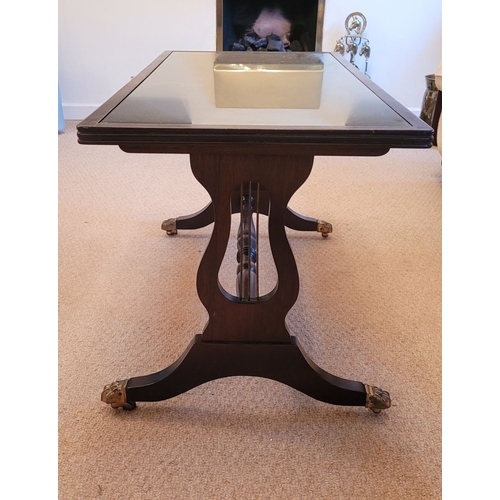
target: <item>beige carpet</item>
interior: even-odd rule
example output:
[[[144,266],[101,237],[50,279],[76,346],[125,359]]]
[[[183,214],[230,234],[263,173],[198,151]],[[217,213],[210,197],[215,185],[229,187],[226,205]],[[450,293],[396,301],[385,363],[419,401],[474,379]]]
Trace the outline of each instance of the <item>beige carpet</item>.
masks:
[[[75,122],[67,122],[66,131],[59,136],[59,487],[61,500],[107,498],[203,500],[306,499],[441,499],[441,159],[437,150],[395,150],[380,158],[317,158],[310,178],[289,205],[298,212],[332,222],[334,233],[326,240],[316,233],[288,232],[301,275],[301,294],[288,316],[289,329],[319,366],[338,376],[379,386],[391,392],[393,407],[377,416],[367,409],[326,405],[275,381],[239,376],[213,381],[165,402],[139,404],[134,412],[115,411],[99,400],[104,385],[114,380],[152,373],[174,363],[194,335],[201,332],[208,317],[195,292],[196,270],[210,235],[211,227],[167,237],[159,227],[163,219],[195,212],[209,199],[190,172],[188,155],[129,155],[112,146],[78,146]],[[220,271],[222,283],[234,282],[233,255]]]

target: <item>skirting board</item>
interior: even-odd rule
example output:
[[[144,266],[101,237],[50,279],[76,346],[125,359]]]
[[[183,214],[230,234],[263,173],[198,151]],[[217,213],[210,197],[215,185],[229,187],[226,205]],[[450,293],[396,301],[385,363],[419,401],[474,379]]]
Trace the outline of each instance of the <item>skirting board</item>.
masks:
[[[65,120],[83,120],[93,112],[100,106],[98,105],[94,105],[72,104],[65,104],[63,103],[62,107]]]

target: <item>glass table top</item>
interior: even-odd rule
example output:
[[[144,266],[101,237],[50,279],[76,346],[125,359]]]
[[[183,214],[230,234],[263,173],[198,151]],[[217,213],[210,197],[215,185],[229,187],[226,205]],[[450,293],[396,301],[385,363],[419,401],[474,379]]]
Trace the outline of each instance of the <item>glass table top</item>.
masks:
[[[184,127],[208,128],[311,129],[329,129],[341,127],[413,128],[407,120],[363,82],[364,75],[355,76],[356,68],[349,69],[331,53],[207,52],[171,52],[150,74],[108,113],[98,121],[102,124],[145,124]]]

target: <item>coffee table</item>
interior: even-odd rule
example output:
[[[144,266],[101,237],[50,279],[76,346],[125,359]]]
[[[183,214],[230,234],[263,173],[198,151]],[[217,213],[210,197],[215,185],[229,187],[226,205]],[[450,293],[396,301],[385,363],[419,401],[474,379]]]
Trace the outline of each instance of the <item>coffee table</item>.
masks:
[[[116,145],[128,153],[189,154],[192,173],[210,195],[211,202],[195,214],[177,216],[163,221],[162,228],[170,236],[214,223],[213,232],[199,266],[196,283],[198,295],[210,317],[203,331],[195,336],[177,361],[159,372],[112,382],[104,387],[100,399],[114,408],[135,409],[136,402],[166,400],[212,380],[232,376],[251,376],[268,378],[288,385],[318,400],[335,405],[364,406],[377,413],[391,406],[390,393],[375,386],[338,377],[323,370],[310,359],[295,336],[290,336],[285,319],[299,294],[299,276],[295,259],[286,235],[286,227],[304,231],[317,231],[325,238],[333,230],[330,223],[296,213],[288,207],[289,200],[310,175],[315,155],[342,156],[378,156],[386,154],[391,148],[428,148],[432,146],[433,130],[336,53],[289,53],[175,52],[163,53],[77,127],[79,144]],[[274,288],[265,293],[260,293],[259,234],[266,220],[269,241],[277,277]],[[228,247],[233,214],[240,214],[235,261],[237,272],[234,290],[228,290],[219,282],[219,271]]]

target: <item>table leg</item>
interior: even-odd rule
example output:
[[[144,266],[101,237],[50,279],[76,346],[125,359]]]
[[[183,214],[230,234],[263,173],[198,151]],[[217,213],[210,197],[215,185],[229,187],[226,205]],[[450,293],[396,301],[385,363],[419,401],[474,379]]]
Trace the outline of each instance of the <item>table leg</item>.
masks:
[[[326,221],[315,219],[298,214],[288,207],[285,216],[285,224],[288,228],[301,231],[314,231],[321,232],[322,237],[328,237],[328,234],[332,232],[332,225]]]
[[[205,227],[214,222],[213,206],[211,202],[198,212],[189,215],[172,218],[163,221],[161,227],[169,236],[177,235],[179,229],[184,230],[189,230],[198,229]],[[291,229],[301,231],[312,231],[320,232],[322,236],[326,238],[332,231],[332,225],[325,221],[304,216],[287,207],[285,215],[285,226]],[[233,214],[241,212],[239,201],[240,192],[237,191],[233,193],[231,206]],[[268,194],[265,190],[261,190],[262,215],[268,215],[268,203],[266,203],[266,198],[268,201]]]
[[[289,200],[311,173],[314,156],[190,155],[193,174],[209,193],[214,221],[213,233],[199,267],[197,278],[198,296],[210,315],[202,335],[196,335],[182,356],[173,364],[157,373],[115,382],[106,386],[100,399],[115,408],[134,409],[137,401],[158,401],[168,399],[206,382],[227,376],[255,376],[273,379],[288,385],[318,400],[337,405],[365,406],[377,412],[390,407],[390,396],[386,391],[360,382],[343,379],[330,374],[318,367],[306,354],[295,337],[290,336],[285,318],[298,297],[299,279],[296,263],[285,230]],[[241,255],[257,255],[256,249],[250,241],[255,238],[251,229],[253,209],[259,211],[261,189],[265,193],[263,205],[268,216],[269,242],[278,277],[276,286],[272,291],[261,297],[257,291],[233,294],[222,287],[218,275],[228,245],[235,192],[240,192],[240,207],[242,214],[239,238],[239,268],[251,261],[243,259]]]
[[[105,387],[101,400],[115,408],[134,409],[137,401],[155,402],[172,398],[200,385],[216,379],[234,376],[254,376],[274,380],[289,386],[315,399],[329,404],[351,406],[364,406],[377,413],[390,407],[390,396],[386,391],[360,382],[343,379],[330,374],[315,364],[308,356],[296,338],[292,336],[290,344],[204,342],[201,335],[196,335],[180,358],[173,364],[157,373],[116,382]]]
[[[178,233],[178,229],[197,229],[205,227],[214,222],[213,207],[210,201],[204,208],[197,212],[189,215],[168,219],[162,222],[161,229],[166,231],[167,235],[175,235]]]

